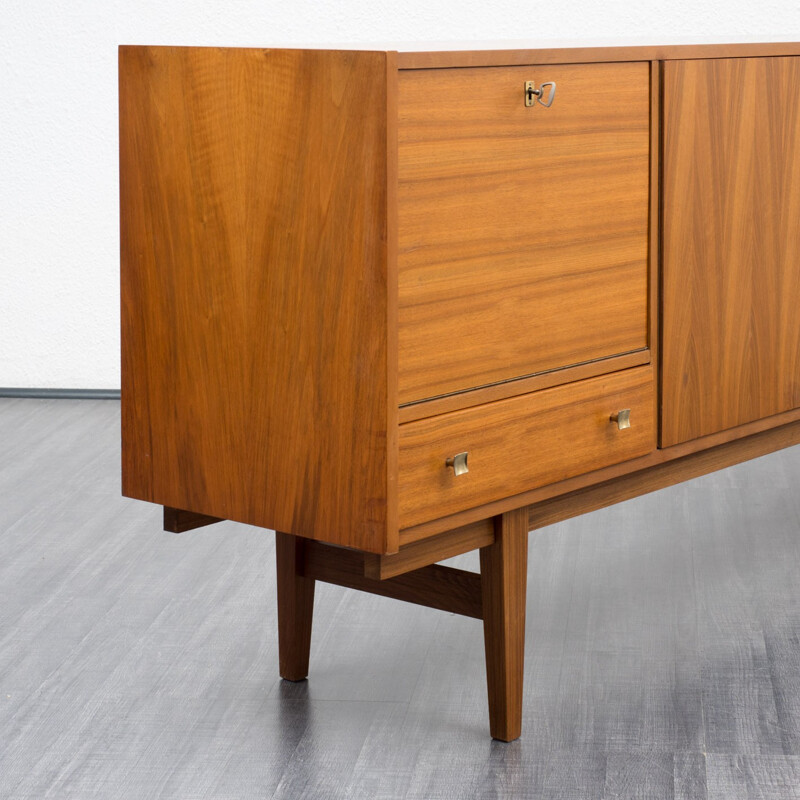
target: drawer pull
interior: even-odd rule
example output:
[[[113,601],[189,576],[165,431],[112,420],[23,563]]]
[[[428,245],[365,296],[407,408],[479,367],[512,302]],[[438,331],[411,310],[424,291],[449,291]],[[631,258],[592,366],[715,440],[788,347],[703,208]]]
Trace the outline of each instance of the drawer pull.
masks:
[[[627,429],[631,427],[630,420],[630,409],[624,409],[611,415],[610,421],[617,423],[619,430]]]
[[[452,467],[456,477],[469,472],[467,460],[468,458],[468,452],[462,452],[446,459],[446,467]]]

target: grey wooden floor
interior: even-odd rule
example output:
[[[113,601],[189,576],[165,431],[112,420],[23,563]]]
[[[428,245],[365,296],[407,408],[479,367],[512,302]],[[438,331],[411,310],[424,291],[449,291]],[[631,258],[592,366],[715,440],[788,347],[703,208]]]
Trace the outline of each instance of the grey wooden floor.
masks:
[[[523,739],[507,746],[488,739],[480,622],[322,585],[318,588],[310,682],[286,685],[277,678],[274,549],[272,533],[228,523],[177,536],[159,531],[159,508],[119,497],[119,406],[115,401],[0,400],[0,798],[501,798],[800,798],[800,447],[531,534]],[[463,567],[478,568],[473,555],[456,560]]]

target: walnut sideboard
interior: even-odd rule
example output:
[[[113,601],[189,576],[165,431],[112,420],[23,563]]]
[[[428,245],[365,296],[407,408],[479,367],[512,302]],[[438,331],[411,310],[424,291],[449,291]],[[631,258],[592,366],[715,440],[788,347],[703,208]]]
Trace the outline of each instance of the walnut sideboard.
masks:
[[[122,397],[122,478],[124,495],[164,505],[164,528],[178,533],[225,518],[276,530],[280,675],[300,681],[308,672],[315,581],[325,581],[483,619],[491,735],[506,742],[521,735],[527,531],[800,442],[800,44],[770,44],[415,52],[122,46],[119,53],[120,101]],[[480,548],[480,575],[439,565],[445,558]]]

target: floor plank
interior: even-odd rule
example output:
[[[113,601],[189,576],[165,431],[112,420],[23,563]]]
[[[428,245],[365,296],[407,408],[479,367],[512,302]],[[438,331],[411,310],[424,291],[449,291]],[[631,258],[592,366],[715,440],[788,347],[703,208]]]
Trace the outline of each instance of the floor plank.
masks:
[[[800,798],[800,756],[744,756],[727,754],[725,755],[709,755],[708,762],[709,800],[779,800]]]

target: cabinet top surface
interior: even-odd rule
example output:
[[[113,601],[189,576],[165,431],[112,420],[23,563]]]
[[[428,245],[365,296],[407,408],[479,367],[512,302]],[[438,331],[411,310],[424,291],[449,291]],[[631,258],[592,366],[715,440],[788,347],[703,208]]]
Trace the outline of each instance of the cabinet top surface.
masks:
[[[469,66],[517,65],[543,63],[646,60],[800,55],[800,43],[785,42],[715,43],[707,42],[650,44],[639,42],[587,42],[549,42],[514,46],[509,43],[496,47],[447,48],[424,50],[411,49],[398,52],[398,67],[406,69]]]
[[[491,42],[449,42],[332,44],[326,45],[316,44],[306,47],[294,45],[289,48],[253,48],[258,49],[303,49],[381,51],[396,55],[396,67],[402,69],[495,66],[581,62],[635,61],[711,58],[788,56],[800,56],[800,42],[754,41],[721,42],[693,39],[680,42],[670,41],[659,42],[617,39],[613,40],[586,39],[582,40],[527,40]]]

